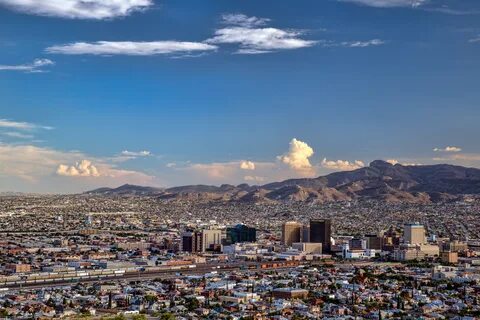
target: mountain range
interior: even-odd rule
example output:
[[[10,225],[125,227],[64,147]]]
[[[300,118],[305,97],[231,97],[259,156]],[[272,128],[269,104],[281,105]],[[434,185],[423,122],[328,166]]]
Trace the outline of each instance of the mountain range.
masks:
[[[480,194],[480,169],[470,168],[445,164],[431,165],[409,165],[393,164],[380,160],[375,160],[368,166],[352,171],[337,172],[315,178],[292,179],[259,186],[251,186],[247,184],[241,184],[236,186],[225,184],[220,186],[194,185],[169,188],[158,188],[130,185],[126,185],[116,188],[102,188],[86,192],[92,195],[109,195],[124,196],[128,195],[147,196],[155,196],[161,199],[170,200],[192,200],[267,203],[303,202],[310,203],[321,203],[335,201],[345,201],[357,199],[374,199],[394,203],[401,202],[425,204],[435,202],[450,201],[462,199],[465,195]]]

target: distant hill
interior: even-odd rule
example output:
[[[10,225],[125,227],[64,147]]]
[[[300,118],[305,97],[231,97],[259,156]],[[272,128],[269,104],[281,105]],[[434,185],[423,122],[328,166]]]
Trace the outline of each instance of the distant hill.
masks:
[[[152,187],[145,186],[141,186],[126,184],[116,188],[100,188],[93,190],[85,192],[85,194],[108,195],[150,195],[162,193],[164,189]]]
[[[369,166],[352,171],[338,172],[316,178],[293,179],[268,184],[261,186],[251,186],[243,184],[237,186],[229,185],[216,186],[200,185],[183,186],[165,189],[127,185],[116,188],[102,188],[86,192],[90,194],[117,195],[142,195],[157,196],[161,199],[175,199],[221,201],[233,201],[263,203],[290,202],[298,202],[319,203],[335,201],[343,201],[361,198],[382,200],[388,202],[426,203],[457,200],[468,194],[480,194],[480,169],[470,168],[445,164],[433,165],[404,166],[400,164],[393,165],[380,159],[372,162]]]

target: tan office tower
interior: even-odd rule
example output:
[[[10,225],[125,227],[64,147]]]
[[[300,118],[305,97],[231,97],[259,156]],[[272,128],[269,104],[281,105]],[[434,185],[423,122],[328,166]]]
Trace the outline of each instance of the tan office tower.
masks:
[[[426,243],[425,230],[424,226],[416,222],[417,223],[413,223],[405,224],[404,229],[404,242],[410,244],[422,244]]]
[[[292,221],[288,222],[287,222],[282,225],[282,243],[285,245],[290,246],[294,243],[297,243],[301,241],[301,236],[302,224],[298,222]]]
[[[215,245],[220,245],[221,243],[221,230],[215,230],[212,229],[208,230],[203,230],[202,233],[202,244],[203,242],[202,251],[204,252],[207,250],[213,249]]]

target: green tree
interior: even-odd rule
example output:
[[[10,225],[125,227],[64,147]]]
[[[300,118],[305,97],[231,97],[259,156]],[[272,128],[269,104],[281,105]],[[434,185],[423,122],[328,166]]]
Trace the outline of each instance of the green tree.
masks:
[[[165,313],[160,316],[160,320],[174,320],[177,318],[171,313],[167,313],[169,312]]]

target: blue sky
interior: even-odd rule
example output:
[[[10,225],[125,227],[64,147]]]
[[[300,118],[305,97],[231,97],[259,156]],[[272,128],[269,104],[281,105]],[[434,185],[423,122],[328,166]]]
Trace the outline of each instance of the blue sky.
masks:
[[[99,186],[116,186],[126,182],[159,186],[199,183],[243,183],[260,184],[285,178],[320,175],[333,171],[358,168],[375,159],[393,160],[405,164],[450,163],[480,167],[479,125],[480,5],[479,1],[345,0],[261,0],[192,0],[178,1],[156,0],[92,0],[89,7],[82,6],[78,0],[46,0],[34,1],[0,0],[0,191],[55,192],[77,192]]]

